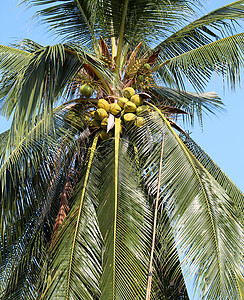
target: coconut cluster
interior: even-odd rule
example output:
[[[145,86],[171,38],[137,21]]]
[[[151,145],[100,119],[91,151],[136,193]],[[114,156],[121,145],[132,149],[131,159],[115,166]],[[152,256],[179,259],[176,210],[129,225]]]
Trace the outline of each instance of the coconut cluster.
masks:
[[[105,99],[99,99],[97,105],[96,109],[90,113],[91,120],[89,125],[94,128],[100,128],[100,138],[103,140],[112,137],[112,131],[107,132],[108,118],[111,113],[114,117],[120,117],[124,125],[135,124],[135,126],[140,127],[144,124],[144,117],[137,116],[149,108],[145,105],[143,105],[143,98],[140,94],[136,94],[134,89],[132,87],[128,87],[123,90],[123,97],[117,98],[117,103],[110,103]]]

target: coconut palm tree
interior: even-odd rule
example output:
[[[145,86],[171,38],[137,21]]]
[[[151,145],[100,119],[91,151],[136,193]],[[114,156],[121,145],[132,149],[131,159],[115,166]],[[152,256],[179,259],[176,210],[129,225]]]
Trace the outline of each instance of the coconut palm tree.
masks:
[[[222,108],[222,102],[215,92],[205,92],[205,87],[214,72],[220,75],[233,87],[238,83],[244,55],[244,33],[235,34],[235,24],[244,17],[244,1],[237,1],[201,17],[197,17],[201,4],[201,0],[110,0],[106,1],[82,0],[24,0],[24,4],[37,6],[37,13],[62,39],[58,45],[42,46],[28,39],[10,47],[0,45],[1,91],[1,113],[12,118],[11,129],[1,134],[0,157],[1,163],[0,174],[1,242],[0,287],[1,299],[146,299],[188,299],[192,291],[185,288],[191,283],[198,299],[241,299],[243,295],[243,220],[244,196],[225,174],[182,128],[196,117],[201,123],[203,113],[211,113]],[[186,92],[188,87],[195,92]],[[178,120],[184,121],[180,127]]]

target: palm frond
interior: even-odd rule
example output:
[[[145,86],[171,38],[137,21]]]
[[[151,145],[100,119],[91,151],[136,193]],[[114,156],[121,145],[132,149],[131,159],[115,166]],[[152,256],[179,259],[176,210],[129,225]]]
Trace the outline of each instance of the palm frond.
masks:
[[[193,126],[195,115],[198,117],[198,121],[202,124],[202,120],[203,114],[211,113],[215,114],[223,108],[223,103],[215,92],[197,93],[199,94],[176,89],[157,86],[159,87],[151,87],[150,91],[152,95],[152,100],[158,107],[162,107],[169,105],[184,110],[188,115],[183,115],[183,120],[189,120]]]
[[[153,1],[143,0],[138,0],[134,1],[130,0],[126,1],[110,0],[112,1],[101,1],[100,13],[104,17],[101,21],[101,25],[105,30],[103,35],[108,35],[111,31],[111,25],[112,23],[112,36],[119,38],[122,25],[124,28],[124,35],[123,40],[134,46],[143,40],[146,42],[152,42],[156,39],[163,36],[163,37],[167,36],[169,31],[171,31],[185,21],[190,19],[194,10],[195,6],[199,5],[200,1],[185,1],[175,0],[170,2],[157,0]],[[126,13],[124,18],[123,12]],[[170,14],[166,13],[170,10]]]
[[[214,72],[226,78],[228,84],[234,89],[236,85],[240,80],[240,70],[243,65],[244,37],[244,33],[234,35],[224,38],[197,48],[179,55],[163,63],[164,67],[159,71],[162,77],[165,73],[169,78],[173,76],[173,81],[179,86],[184,86],[184,79],[188,80],[196,90],[203,91],[204,88]],[[159,67],[155,67],[156,70]]]
[[[146,293],[146,283],[148,268],[150,243],[151,229],[151,220],[152,216],[145,196],[143,192],[139,187],[136,177],[136,167],[130,157],[129,146],[127,142],[120,140],[115,149],[113,140],[106,142],[100,147],[95,165],[97,170],[97,177],[99,181],[97,185],[98,217],[100,227],[104,242],[103,273],[101,279],[101,299],[120,298],[131,299],[140,298],[144,298]],[[117,177],[115,172],[116,168],[116,159],[119,167]]]
[[[231,35],[235,32],[235,25],[238,25],[237,21],[244,18],[244,0],[239,0],[224,6],[209,13],[203,16],[192,22],[173,34],[158,45],[154,50],[161,49],[160,54],[164,60],[169,59],[210,43],[221,37],[225,37]]]
[[[167,212],[161,204],[161,208],[158,215],[157,226],[156,244],[154,257],[153,288],[154,293],[152,295],[153,299],[162,299],[165,297],[170,300],[187,300],[189,299],[181,268],[181,266],[176,246],[172,229]]]
[[[29,6],[32,5],[39,7],[39,6],[44,8],[37,11],[36,15],[37,17],[41,16],[46,24],[50,25],[52,29],[60,35],[67,41],[77,41],[89,47],[93,47],[92,41],[97,45],[96,37],[95,33],[99,34],[95,25],[97,21],[97,9],[99,2],[94,0],[90,1],[73,0],[63,1],[65,0],[60,1],[40,0],[24,0],[21,2]]]
[[[134,135],[137,137],[135,141],[141,156],[142,166],[142,180],[151,195],[156,195],[157,185],[158,161],[160,153],[160,141],[163,131],[165,138],[164,156],[161,186],[161,202],[165,207],[174,233],[174,237],[185,279],[188,284],[190,276],[195,276],[197,289],[199,287],[201,297],[214,298],[230,298],[236,299],[240,298],[242,272],[241,268],[243,243],[243,228],[238,220],[238,216],[233,206],[233,201],[218,183],[194,157],[179,138],[160,111],[157,110],[149,115],[146,124]],[[173,268],[174,261],[178,259],[178,255],[168,263]]]
[[[60,180],[60,171],[65,169],[67,154],[77,138],[77,130],[63,120],[63,119],[68,110],[62,109],[56,112],[53,126],[49,126],[49,130],[43,129],[43,123],[41,120],[19,144],[10,144],[10,148],[5,143],[6,149],[1,151],[1,159],[0,178],[1,190],[0,194],[1,204],[1,232],[0,236],[1,238],[2,252],[1,259],[8,255],[9,251],[12,252],[11,247],[20,241],[28,230],[35,227],[34,220],[40,222],[39,217],[46,210],[46,206],[48,206],[47,191],[57,187],[51,183]],[[58,161],[62,167],[58,168]],[[82,122],[79,123],[82,129]],[[10,131],[5,134],[10,135]],[[7,142],[8,137],[4,140]]]
[[[73,199],[73,207],[63,223],[62,227],[55,235],[50,246],[50,256],[52,259],[49,266],[48,265],[51,278],[50,282],[47,282],[41,297],[43,299],[56,299],[65,298],[94,299],[98,298],[99,292],[99,280],[101,272],[101,239],[96,216],[93,200],[92,185],[93,180],[90,171],[92,165],[98,137],[96,136],[91,147],[86,171],[83,179],[79,185]]]
[[[196,158],[206,169],[215,179],[222,187],[226,192],[232,200],[235,205],[239,218],[240,222],[244,225],[244,214],[243,216],[244,208],[244,195],[228,177],[204,151],[189,135],[182,135],[180,136],[186,146]]]

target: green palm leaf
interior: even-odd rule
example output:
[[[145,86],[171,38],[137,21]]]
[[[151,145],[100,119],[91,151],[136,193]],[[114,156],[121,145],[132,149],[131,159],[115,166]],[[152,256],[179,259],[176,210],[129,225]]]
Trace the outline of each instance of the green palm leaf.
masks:
[[[186,146],[196,158],[207,170],[223,188],[235,204],[239,217],[240,223],[241,221],[243,225],[244,219],[243,213],[244,209],[244,195],[228,177],[216,164],[203,150],[199,145],[197,145],[195,141],[191,139],[189,135],[185,136],[182,135],[181,137],[184,142]]]
[[[144,130],[142,128],[136,139],[138,150],[144,161],[142,179],[152,195],[156,195],[157,183],[157,172],[159,168],[158,161],[160,153],[160,143],[162,131],[165,137],[163,168],[161,186],[161,201],[165,206],[174,234],[176,245],[187,282],[194,273],[196,280],[196,286],[200,287],[201,297],[214,298],[232,298],[234,294],[236,300],[241,294],[241,282],[242,274],[241,267],[243,243],[238,237],[243,236],[243,230],[238,218],[231,199],[217,182],[191,154],[160,112],[157,111],[150,116]],[[152,134],[145,134],[145,128]],[[176,260],[176,255],[171,264]],[[236,263],[232,263],[234,257]],[[210,280],[202,280],[203,277]]]
[[[183,119],[190,118],[191,124],[193,124],[195,115],[198,117],[198,121],[202,124],[202,117],[205,112],[205,114],[212,113],[216,113],[222,109],[223,109],[223,103],[220,99],[218,95],[214,92],[198,93],[200,94],[164,87],[157,86],[159,87],[151,87],[150,91],[152,94],[152,99],[157,106],[163,105],[165,106],[169,105],[184,110],[189,115],[183,116]]]
[[[234,35],[224,38],[197,48],[179,55],[165,62],[165,64],[160,71],[161,76],[169,72],[175,79],[178,85],[184,85],[184,75],[196,89],[202,91],[214,72],[227,77],[227,81],[233,88],[240,79],[240,69],[243,65],[244,33]],[[156,70],[159,67],[155,67]]]
[[[96,13],[98,5],[98,1],[90,1],[70,0],[66,1],[34,0],[25,0],[22,2],[28,5],[43,6],[45,7],[37,12],[37,16],[42,16],[46,23],[50,25],[52,29],[63,36],[66,40],[73,41],[78,41],[90,47],[94,44],[91,43],[92,39],[96,45],[96,38],[95,34],[97,29],[95,26],[97,19]],[[67,19],[67,11],[69,14]],[[49,5],[47,8],[47,4]]]
[[[105,145],[100,151],[96,165],[99,171],[98,176],[100,180],[98,187],[99,192],[97,196],[98,202],[98,218],[101,231],[104,241],[103,273],[101,279],[101,299],[115,299],[120,298],[131,299],[144,298],[146,293],[146,283],[148,267],[151,230],[151,220],[152,216],[143,191],[138,188],[136,177],[136,171],[130,158],[128,151],[128,143],[118,140],[118,134],[115,138],[115,147],[109,142],[109,148]],[[118,164],[119,169],[115,166]],[[115,172],[117,168],[118,173]]]
[[[51,279],[43,293],[41,299],[59,299],[63,298],[68,299],[72,298],[77,299],[94,299],[98,298],[99,292],[99,281],[101,270],[101,240],[95,211],[93,203],[93,196],[90,191],[94,180],[90,174],[90,169],[93,162],[93,157],[95,152],[98,137],[95,137],[91,148],[86,171],[83,181],[79,186],[73,200],[74,204],[72,209],[61,228],[54,238],[51,245],[51,254],[52,260],[49,267]]]
[[[233,34],[233,31],[235,31],[235,24],[238,24],[235,21],[241,20],[244,16],[244,4],[243,0],[239,0],[222,7],[211,12],[203,16],[192,22],[170,36],[157,46],[154,50],[161,49],[160,53],[162,58],[169,59],[178,56],[184,53],[197,48],[203,46],[212,42],[220,37],[216,34],[216,30],[220,36],[225,36]],[[231,20],[233,22],[228,22]]]

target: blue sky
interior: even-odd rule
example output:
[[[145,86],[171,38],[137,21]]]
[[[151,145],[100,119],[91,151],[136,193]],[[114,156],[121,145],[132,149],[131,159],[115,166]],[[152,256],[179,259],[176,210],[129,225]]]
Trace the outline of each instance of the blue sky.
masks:
[[[244,147],[243,131],[244,95],[243,91],[240,87],[234,92],[223,86],[222,80],[214,75],[206,91],[213,91],[217,92],[224,102],[226,111],[216,116],[212,115],[204,117],[204,127],[203,132],[198,124],[195,124],[194,128],[188,128],[192,133],[193,138],[213,159],[224,171],[239,188],[244,192],[244,182],[242,172],[244,165],[243,151]],[[47,32],[43,26],[36,26],[30,19],[33,14],[34,10],[28,10],[23,6],[17,8],[18,0],[0,0],[0,44],[7,45],[11,43],[17,42],[24,38],[32,39],[44,45],[55,43],[53,36],[44,32]],[[208,0],[206,6],[207,12],[232,2],[227,0]],[[0,132],[8,129],[10,124],[2,117],[0,117]],[[243,29],[244,32],[244,24]]]

